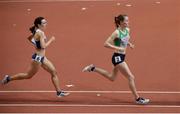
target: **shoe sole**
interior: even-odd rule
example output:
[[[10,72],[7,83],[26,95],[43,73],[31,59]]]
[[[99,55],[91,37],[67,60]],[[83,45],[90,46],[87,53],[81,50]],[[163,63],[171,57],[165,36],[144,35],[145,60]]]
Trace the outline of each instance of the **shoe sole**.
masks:
[[[70,95],[70,93],[67,94],[63,96],[56,96],[60,98],[62,97],[65,97]]]
[[[2,85],[4,85],[8,83],[7,81],[8,75],[5,75],[5,76],[1,82]]]
[[[82,71],[83,72],[92,72],[92,71],[88,69],[90,69],[95,66],[92,64],[90,65],[89,65],[85,67],[84,68]]]
[[[142,103],[136,102],[136,104],[142,105],[146,105],[151,101],[148,99],[149,100],[144,103]]]

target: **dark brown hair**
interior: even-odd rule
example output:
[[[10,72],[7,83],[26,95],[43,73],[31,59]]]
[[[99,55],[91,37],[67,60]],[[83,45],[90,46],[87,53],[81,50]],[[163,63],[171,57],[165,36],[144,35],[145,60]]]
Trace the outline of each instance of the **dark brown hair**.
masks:
[[[128,15],[122,14],[118,15],[118,16],[114,18],[115,22],[115,26],[118,28],[120,24],[120,22],[122,22],[126,19],[124,18]]]
[[[38,24],[42,25],[41,24],[43,19],[46,19],[43,17],[37,17],[34,21],[34,25],[28,29],[30,30],[32,34],[35,34],[35,28],[38,28]]]

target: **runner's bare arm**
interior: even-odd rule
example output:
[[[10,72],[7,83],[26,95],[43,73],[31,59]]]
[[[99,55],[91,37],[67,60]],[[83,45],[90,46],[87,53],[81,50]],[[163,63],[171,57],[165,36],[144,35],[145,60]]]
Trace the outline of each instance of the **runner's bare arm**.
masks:
[[[31,35],[27,38],[28,40],[29,41],[32,43],[32,41],[33,35]]]
[[[113,49],[120,51],[124,51],[125,49],[126,48],[119,47],[114,45],[113,43],[116,37],[117,39],[118,35],[116,31],[114,31],[110,37],[105,41],[104,46],[108,48]]]
[[[135,46],[135,45],[130,42],[128,42],[128,46],[133,49]]]
[[[46,43],[44,37],[45,39],[45,35],[43,33],[39,33],[40,37],[40,39],[41,47],[45,49],[46,48],[52,43],[52,41],[56,40],[55,39],[55,37],[51,37]]]
[[[55,37],[53,35],[46,43],[46,47],[47,47],[53,42],[51,41],[55,41]]]
[[[133,49],[135,47],[134,44],[129,41],[128,44],[129,47]],[[130,28],[127,28],[127,29],[130,35]]]

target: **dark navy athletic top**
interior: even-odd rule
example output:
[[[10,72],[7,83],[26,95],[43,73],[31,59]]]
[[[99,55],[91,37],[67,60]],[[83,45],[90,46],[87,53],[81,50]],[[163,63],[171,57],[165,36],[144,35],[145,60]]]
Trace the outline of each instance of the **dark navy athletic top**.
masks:
[[[35,40],[35,38],[32,38],[31,42],[35,45],[37,49],[44,49],[41,47],[40,40]],[[44,32],[42,31],[38,29],[37,28],[36,32]],[[46,38],[45,37],[45,39],[46,39]]]

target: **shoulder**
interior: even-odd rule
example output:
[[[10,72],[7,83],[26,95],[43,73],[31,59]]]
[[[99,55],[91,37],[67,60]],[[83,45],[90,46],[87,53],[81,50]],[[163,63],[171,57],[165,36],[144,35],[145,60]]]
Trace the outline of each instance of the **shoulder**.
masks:
[[[44,35],[44,32],[42,30],[38,29],[36,31],[37,34]]]
[[[130,28],[126,27],[128,28],[126,28],[128,32],[130,32]]]
[[[42,30],[38,29],[37,28],[35,35],[36,36],[40,38],[43,38],[44,34],[44,32]]]
[[[117,28],[112,34],[113,37],[118,37],[119,36],[119,32]]]
[[[110,36],[108,39],[108,41],[112,41],[118,37],[118,30],[116,29]]]

